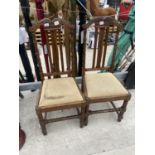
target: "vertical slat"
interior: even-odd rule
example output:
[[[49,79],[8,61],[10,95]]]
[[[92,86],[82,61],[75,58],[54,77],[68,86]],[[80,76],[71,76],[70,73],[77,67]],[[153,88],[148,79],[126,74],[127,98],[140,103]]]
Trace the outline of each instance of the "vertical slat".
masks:
[[[84,42],[83,49],[82,53],[83,51],[82,63],[82,67],[83,65],[82,70],[82,77],[84,77],[86,65],[86,39],[87,31],[86,30],[82,30],[84,31],[84,35],[83,40]]]
[[[66,46],[68,46],[68,53],[66,50],[66,55],[68,62],[68,68],[69,76],[72,76],[73,72],[71,65],[72,61],[72,57],[73,55],[72,54],[70,41],[71,39],[71,33],[69,32],[67,36],[68,38],[67,37],[69,44],[67,45],[66,43]],[[68,54],[68,55],[67,56],[67,54]]]
[[[65,52],[66,58],[67,70],[71,69],[70,68],[70,50],[68,44],[69,46],[69,29],[66,24],[65,26],[64,24],[64,38]],[[63,14],[65,20],[66,19],[68,22],[69,18],[69,9],[68,11],[69,5],[69,0],[66,0],[65,4],[64,5],[64,10],[65,10]]]
[[[112,26],[112,32],[115,32],[115,26]]]
[[[71,41],[70,39],[71,48],[70,50],[73,56],[72,59],[72,74],[74,78],[77,74],[77,62],[76,47],[76,26],[74,28],[74,30],[73,28],[70,32]],[[76,15],[77,17],[76,8],[76,4],[77,4],[76,0],[69,0],[69,10],[72,10],[70,11],[69,12],[69,21],[72,25],[77,25],[76,24]]]
[[[51,70],[51,74],[53,71],[53,66],[52,61],[51,52],[50,48],[49,41],[48,31],[46,29],[45,34],[47,42],[48,55],[49,55],[50,66],[51,68],[50,67]]]
[[[54,29],[49,32],[51,32],[52,44],[52,49],[53,53],[52,51],[53,54],[53,58],[54,72],[59,73],[60,72],[59,69],[59,55],[58,51],[57,42],[56,29]],[[57,75],[55,76],[53,77],[60,77]]]
[[[65,35],[64,39],[65,51],[67,66],[67,70],[69,70],[70,66],[70,54],[69,41],[69,30],[65,24],[64,27],[64,37]]]
[[[103,44],[104,32],[104,28],[100,28],[99,36],[98,49],[97,59],[97,63],[96,68],[99,68],[100,67],[102,54],[103,48]]]
[[[64,72],[64,66],[63,53],[62,47],[61,36],[61,31],[62,30],[58,29],[58,34],[59,44],[60,54],[61,62],[62,72]]]
[[[107,50],[107,45],[109,32],[109,27],[106,27],[106,28],[105,32],[106,30],[105,36],[104,47],[103,58],[102,63],[102,67],[104,67],[105,61]]]
[[[97,43],[98,33],[98,29],[99,28],[95,27],[95,40],[93,54],[93,61],[92,68],[96,67],[95,66],[96,54]]]

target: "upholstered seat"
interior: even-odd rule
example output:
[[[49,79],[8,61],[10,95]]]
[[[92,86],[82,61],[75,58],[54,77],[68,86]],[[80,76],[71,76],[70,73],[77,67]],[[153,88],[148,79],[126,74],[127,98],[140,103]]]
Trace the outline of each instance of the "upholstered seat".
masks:
[[[127,96],[128,94],[128,92],[122,85],[115,76],[111,73],[93,73],[91,74],[85,74],[85,81],[87,92],[87,97],[91,99],[100,98],[110,98],[114,97]]]
[[[83,99],[77,86],[75,82],[74,78],[70,77],[68,78],[60,78],[49,80],[44,80],[42,88],[41,96],[39,104],[39,108],[52,107],[58,106],[59,107],[66,105],[72,104],[73,105],[78,103],[79,104],[80,102],[83,103]]]

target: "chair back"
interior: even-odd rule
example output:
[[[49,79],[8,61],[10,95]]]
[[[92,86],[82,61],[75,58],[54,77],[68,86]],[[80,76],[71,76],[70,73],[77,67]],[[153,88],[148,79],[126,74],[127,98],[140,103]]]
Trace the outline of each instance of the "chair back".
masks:
[[[73,60],[72,57],[71,50],[72,46],[71,44],[67,44],[64,42],[70,42],[71,37],[70,34],[65,34],[65,30],[66,28],[70,29],[70,31],[74,29],[74,26],[69,24],[68,22],[63,20],[64,19],[56,18],[51,20],[49,19],[45,19],[43,20],[39,23],[30,28],[31,33],[32,31],[34,46],[35,44],[35,50],[38,61],[38,64],[40,69],[41,79],[43,80],[47,78],[56,78],[64,76],[72,76],[72,70],[71,61]],[[42,55],[41,54],[38,50],[38,44],[41,44],[41,38],[40,27],[42,26],[45,32],[46,39],[46,43],[43,48],[46,53],[47,51],[49,66],[49,72],[46,71],[44,63],[44,56],[40,57]]]
[[[121,24],[113,18],[111,17],[98,17],[89,21],[87,24],[83,25],[84,30],[83,34],[84,38],[83,55],[83,74],[87,71],[94,71],[101,70],[113,72],[115,55],[116,53],[118,38],[119,33],[121,29]],[[86,37],[90,27],[94,29],[93,45],[92,49],[88,49],[87,45],[88,41],[86,40],[90,37]],[[112,46],[113,46],[112,61],[110,66],[109,67],[106,61],[108,58],[109,52],[111,52],[112,50]],[[111,36],[113,41],[113,45],[108,45],[110,44],[108,43]],[[89,66],[88,64],[89,62]]]

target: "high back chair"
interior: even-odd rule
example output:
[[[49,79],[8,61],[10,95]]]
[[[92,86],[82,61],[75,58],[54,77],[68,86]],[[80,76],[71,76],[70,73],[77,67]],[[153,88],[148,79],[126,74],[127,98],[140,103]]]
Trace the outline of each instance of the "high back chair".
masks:
[[[113,74],[114,62],[117,46],[118,37],[121,26],[119,22],[114,19],[110,17],[98,17],[100,18],[95,18],[89,21],[87,24],[83,25],[84,31],[84,42],[83,59],[82,80],[82,89],[87,103],[86,104],[86,108],[85,112],[86,114],[85,121],[85,125],[87,125],[88,121],[88,116],[91,114],[101,113],[108,112],[116,112],[118,115],[118,121],[122,121],[123,115],[126,110],[127,104],[131,96],[130,94]],[[94,43],[94,47],[92,51],[92,58],[89,53],[90,51],[87,52],[86,41],[86,36],[87,30],[93,23],[95,30]],[[108,51],[108,40],[109,36],[113,36],[114,37],[113,54],[112,61],[110,66],[108,66],[106,62],[106,58]],[[101,102],[110,102],[113,108],[109,109],[100,110],[92,111],[89,110],[89,105],[98,103]],[[118,100],[123,100],[123,103],[121,107],[116,107],[113,101],[117,101]],[[86,62],[87,58],[89,58],[89,62],[92,61],[91,65]],[[86,55],[89,54],[89,57]],[[97,72],[100,71],[102,72]]]
[[[83,127],[85,105],[85,101],[77,85],[75,80],[72,76],[72,64],[71,66],[72,58],[72,54],[69,49],[73,47],[70,44],[66,45],[65,43],[66,39],[70,40],[71,37],[69,33],[65,39],[64,32],[64,27],[65,27],[71,30],[73,29],[73,26],[69,24],[65,21],[61,19],[55,18],[57,19],[50,20],[46,19],[42,21],[38,24],[30,28],[33,35],[33,39],[36,51],[36,54],[40,71],[42,81],[42,85],[36,108],[36,111],[43,134],[45,135],[47,134],[46,125],[47,123],[65,120],[67,119],[80,118],[80,127]],[[38,29],[42,24],[44,27],[46,38],[46,47],[44,47],[48,53],[49,64],[50,68],[50,72],[46,71],[43,66],[43,59],[39,57],[42,55],[38,52],[37,45],[37,35]],[[50,119],[47,118],[47,113],[49,112],[66,109],[71,109],[69,108],[74,108],[77,110],[77,114],[70,116],[56,118]],[[65,46],[69,46],[66,49]],[[80,112],[79,107],[81,110]],[[68,51],[65,50],[68,49]]]

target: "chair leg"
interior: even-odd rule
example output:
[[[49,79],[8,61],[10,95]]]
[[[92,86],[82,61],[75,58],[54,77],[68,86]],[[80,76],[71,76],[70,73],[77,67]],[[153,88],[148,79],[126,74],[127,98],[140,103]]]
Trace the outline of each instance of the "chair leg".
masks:
[[[80,122],[80,127],[81,129],[84,125],[85,115],[85,106],[83,105],[82,104],[81,109]]]
[[[85,118],[84,125],[87,126],[88,122],[89,110],[89,104],[86,104],[85,109]]]
[[[123,116],[126,111],[127,106],[128,102],[128,100],[126,101],[125,99],[124,101],[119,114],[118,117],[118,122],[122,122],[121,121],[123,118]]]
[[[47,135],[46,125],[43,118],[42,113],[40,111],[36,110],[36,111],[39,121],[42,131],[43,134],[46,135]]]

